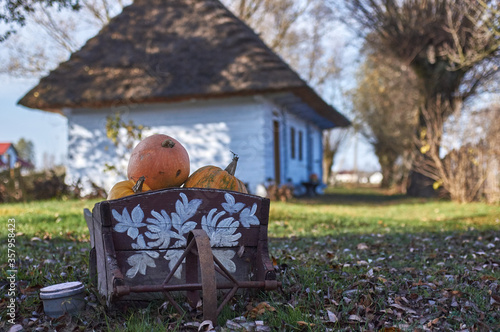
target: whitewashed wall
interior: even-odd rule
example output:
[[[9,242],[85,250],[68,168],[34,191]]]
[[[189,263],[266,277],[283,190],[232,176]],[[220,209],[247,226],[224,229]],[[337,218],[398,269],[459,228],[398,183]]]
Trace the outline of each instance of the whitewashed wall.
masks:
[[[88,192],[90,179],[107,190],[117,181],[123,179],[129,158],[120,158],[126,151],[118,151],[105,134],[106,117],[120,111],[124,121],[133,120],[136,125],[141,124],[150,128],[145,134],[161,133],[169,135],[180,141],[188,152],[191,162],[191,172],[205,165],[213,165],[225,168],[232,159],[232,151],[240,156],[236,176],[250,185],[251,190],[265,178],[266,162],[263,152],[266,139],[263,135],[264,117],[266,106],[252,98],[234,98],[206,101],[196,101],[180,103],[133,106],[106,109],[102,110],[76,109],[66,112],[69,126],[68,182],[73,184],[80,178]],[[103,171],[106,163],[115,165],[123,174]]]
[[[270,99],[262,99],[266,109],[264,135],[266,139],[266,147],[264,153],[267,161],[266,168],[266,178],[274,178],[273,120],[279,121],[280,125],[280,142],[281,176],[280,183],[284,183],[291,179],[294,185],[299,185],[304,181],[308,181],[309,177],[312,173],[316,173],[321,180],[322,170],[322,130],[310,122],[304,120],[273,103]],[[291,128],[295,129],[295,158],[292,158]],[[299,158],[299,131],[303,136],[302,159]]]
[[[311,170],[320,175],[321,165],[311,164],[311,160],[316,160],[321,154],[321,141],[315,138],[322,133],[316,127],[279,108],[267,99],[258,97],[236,98],[201,100],[178,103],[123,106],[98,110],[86,109],[78,109],[66,110],[69,127],[68,165],[67,182],[71,184],[81,179],[85,193],[90,190],[90,180],[108,191],[116,181],[125,179],[129,154],[124,149],[118,150],[106,136],[105,129],[106,117],[119,112],[125,122],[132,120],[136,125],[140,124],[150,128],[145,132],[146,136],[156,133],[166,134],[180,141],[189,153],[191,164],[191,172],[205,165],[214,165],[225,169],[232,159],[232,151],[240,157],[236,176],[244,182],[249,184],[249,191],[255,192],[257,185],[264,183],[267,178],[274,178],[273,118],[279,119],[281,126],[281,164],[282,184],[290,177],[295,184],[308,179]],[[297,140],[299,131],[303,131],[303,159],[298,161],[298,152],[292,161],[290,154],[290,126],[295,127]],[[116,166],[119,172],[104,172],[106,163]]]

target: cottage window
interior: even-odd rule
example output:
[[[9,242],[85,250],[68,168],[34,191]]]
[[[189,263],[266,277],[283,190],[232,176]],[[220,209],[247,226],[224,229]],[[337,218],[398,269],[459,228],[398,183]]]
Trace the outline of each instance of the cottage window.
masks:
[[[290,137],[291,141],[291,145],[290,143],[291,149],[291,159],[295,159],[296,158],[295,135],[295,128],[291,127]]]
[[[303,131],[299,131],[298,134],[298,158],[301,162],[303,159]]]

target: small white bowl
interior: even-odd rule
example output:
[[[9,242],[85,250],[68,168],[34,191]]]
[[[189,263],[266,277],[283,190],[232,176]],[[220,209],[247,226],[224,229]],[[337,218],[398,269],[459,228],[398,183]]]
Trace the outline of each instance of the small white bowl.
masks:
[[[84,309],[85,305],[84,292],[84,287],[81,282],[75,281],[77,282],[69,282],[48,286],[40,289],[40,298],[43,302],[45,314],[53,318],[59,317],[65,314],[66,312],[70,314],[75,314]]]

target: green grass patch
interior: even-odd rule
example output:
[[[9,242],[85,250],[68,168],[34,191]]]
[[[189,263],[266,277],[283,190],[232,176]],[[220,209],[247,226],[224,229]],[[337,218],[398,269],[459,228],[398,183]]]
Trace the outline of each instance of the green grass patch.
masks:
[[[368,234],[372,233],[421,232],[466,231],[470,229],[485,230],[500,226],[500,207],[482,203],[460,204],[448,201],[417,199],[399,195],[381,195],[377,190],[364,188],[362,192],[330,189],[322,196],[317,199],[303,200],[297,200],[285,203],[281,202],[273,202],[270,214],[270,221],[269,232],[272,237],[295,236],[337,235],[347,233]]]

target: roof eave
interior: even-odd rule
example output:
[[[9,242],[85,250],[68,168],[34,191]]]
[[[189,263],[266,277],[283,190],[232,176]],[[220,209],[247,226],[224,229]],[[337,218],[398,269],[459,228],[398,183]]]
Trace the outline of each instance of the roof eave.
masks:
[[[30,108],[65,115],[64,109],[73,108],[110,108],[127,105],[168,103],[179,102],[195,99],[200,100],[247,96],[262,94],[282,94],[277,103],[284,105],[299,116],[303,113],[298,106],[294,111],[292,105],[307,105],[308,113],[310,109],[314,114],[309,116],[314,123],[321,129],[330,129],[336,127],[348,127],[352,123],[340,113],[332,106],[327,104],[322,98],[318,96],[312,88],[305,84],[304,86],[292,88],[256,90],[249,90],[230,92],[190,94],[174,96],[139,98],[133,98],[118,100],[108,100],[96,101],[90,100],[78,102],[55,103],[51,103],[37,95],[37,87],[34,88],[18,101],[18,104]]]

